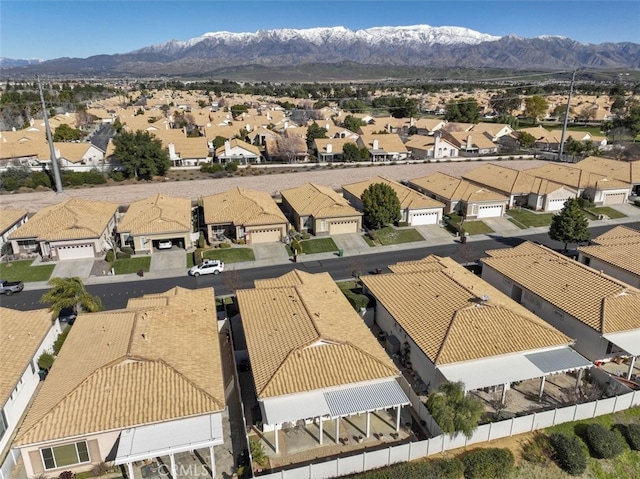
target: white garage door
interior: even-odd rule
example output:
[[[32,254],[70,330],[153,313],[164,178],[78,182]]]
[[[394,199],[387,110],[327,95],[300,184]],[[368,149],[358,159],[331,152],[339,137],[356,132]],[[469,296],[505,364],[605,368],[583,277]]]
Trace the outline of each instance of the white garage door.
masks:
[[[333,222],[329,223],[329,235],[352,233],[358,233],[358,222],[353,220],[349,221],[341,221]]]
[[[604,205],[620,204],[624,203],[625,199],[625,193],[618,193],[614,194],[605,194],[604,199]]]
[[[270,242],[276,242],[280,241],[281,237],[281,229],[267,229],[265,230],[255,230],[250,232],[249,235],[250,243],[253,244],[263,243]]]
[[[502,216],[503,207],[500,205],[495,206],[479,206],[478,211],[478,218],[485,218],[498,217]]]
[[[438,220],[438,212],[426,212],[422,213],[412,213],[409,224],[412,226],[429,225],[437,224]]]
[[[65,246],[61,246],[57,247],[57,251],[59,260],[81,259],[88,258],[95,258],[93,246],[92,244],[80,244],[82,245]]]
[[[566,199],[557,199],[553,200],[549,200],[548,204],[547,211],[557,211],[561,210],[564,206],[564,203],[568,200]]]

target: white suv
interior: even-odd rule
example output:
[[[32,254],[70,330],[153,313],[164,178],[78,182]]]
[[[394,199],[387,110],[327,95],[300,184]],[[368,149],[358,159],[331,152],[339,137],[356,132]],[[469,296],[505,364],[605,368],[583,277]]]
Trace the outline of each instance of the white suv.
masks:
[[[202,264],[194,266],[190,269],[188,273],[193,276],[198,276],[206,274],[218,274],[224,271],[224,262],[217,260],[205,260]]]

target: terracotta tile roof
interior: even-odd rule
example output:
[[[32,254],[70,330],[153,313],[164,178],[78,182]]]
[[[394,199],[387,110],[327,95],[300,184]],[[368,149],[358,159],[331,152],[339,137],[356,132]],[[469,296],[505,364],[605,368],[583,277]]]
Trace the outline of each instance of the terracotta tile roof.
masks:
[[[242,148],[260,157],[262,154],[259,148],[256,146],[236,138],[232,138],[229,142],[230,142],[230,148],[234,148],[237,147]],[[215,150],[215,156],[223,156],[225,152],[225,146],[223,145]]]
[[[259,279],[254,280],[254,286],[258,289],[264,289],[280,287],[289,287],[301,285],[305,280],[309,281],[312,280],[312,274],[296,269],[277,278]]]
[[[373,148],[374,139],[378,141],[378,150],[383,150],[387,152],[401,152],[408,153],[408,151],[399,135],[392,133],[388,134],[365,134],[361,135],[360,140],[369,149]]]
[[[93,147],[94,148],[100,149],[91,143],[87,142],[73,143],[75,142],[54,142],[54,147],[57,151],[56,156],[64,159],[72,163],[79,163],[84,160],[84,155]]]
[[[432,255],[420,261],[400,263],[389,267],[395,272],[391,274],[365,276],[361,278],[365,285],[434,364],[443,364],[465,361],[565,344],[569,344],[571,340],[517,303],[449,258],[442,258]],[[481,299],[486,294],[487,301]]]
[[[640,231],[624,226],[617,226],[591,240],[591,244],[603,245],[625,243],[640,243]]]
[[[9,239],[35,238],[39,240],[55,241],[64,240],[97,238],[101,236],[118,209],[118,204],[98,201],[91,201],[78,198],[71,198],[60,203],[40,209],[29,221],[22,225],[15,231],[10,234]]]
[[[282,196],[299,215],[310,215],[316,218],[327,218],[343,216],[357,216],[362,214],[350,205],[339,193],[328,187],[309,183],[307,183],[298,187],[280,191]]]
[[[484,264],[494,269],[529,291],[599,332],[606,333],[640,328],[640,291],[618,280],[570,259],[543,246],[529,242],[525,242],[516,247],[499,250],[486,251],[489,257],[481,259]],[[616,299],[624,296],[627,300]]]
[[[468,202],[501,201],[508,201],[508,197],[502,194],[465,180],[442,173],[437,172],[427,176],[410,180],[411,183],[432,193],[453,201],[462,200]]]
[[[26,210],[11,208],[0,208],[0,234],[6,231],[28,214],[28,211]]]
[[[492,139],[481,132],[465,131],[467,132],[451,132],[445,133],[444,138],[450,141],[457,147],[461,148],[465,146],[470,142],[471,146],[483,149],[487,149],[496,148],[496,144],[492,140]]]
[[[578,248],[579,251],[590,257],[596,258],[640,277],[640,231],[635,230],[624,226],[618,226],[590,241],[592,245]]]
[[[590,184],[590,178],[591,174],[580,169],[568,166],[556,164],[547,164],[540,167],[526,170],[526,173],[541,179],[546,179],[556,183],[569,186],[575,189],[582,189],[587,188]]]
[[[637,160],[632,162],[619,161],[600,157],[588,157],[575,164],[575,167],[581,169],[598,174],[616,179],[627,183],[636,184],[640,184],[640,161]]]
[[[525,172],[490,163],[479,167],[463,175],[464,179],[492,188],[500,192],[512,195],[514,194],[529,193],[534,181],[534,177]]]
[[[536,177],[533,184],[530,192],[539,195],[544,195],[552,193],[561,189],[564,189],[572,194],[577,195],[577,191],[563,184],[542,178]]]
[[[313,141],[318,152],[327,152],[327,145],[331,144],[333,153],[342,153],[345,144],[347,143],[356,144],[356,140],[349,138],[320,138]]]
[[[151,197],[137,201],[132,203],[120,222],[118,229],[119,233],[126,232],[133,235],[186,232],[190,232],[192,228],[191,221],[191,200],[187,198],[173,197],[158,194]]]
[[[0,363],[2,367],[2,374],[0,374],[0,404],[4,405],[23,374],[52,325],[51,312],[47,309],[43,309],[27,311],[21,311],[0,307]]]
[[[225,400],[218,333],[215,319],[216,309],[211,289],[203,289],[170,295],[166,305],[158,308],[125,310],[79,315],[49,375],[28,413],[16,441],[21,445],[175,419],[219,411],[225,407]]]
[[[398,370],[334,282],[327,273],[312,275],[299,275],[297,280],[290,276],[282,282],[282,287],[267,287],[270,283],[263,282],[259,288],[238,291],[237,296],[247,342],[257,394],[259,398],[271,397],[397,376]]]
[[[392,181],[382,177],[374,177],[374,178],[356,183],[345,185],[341,188],[360,199],[365,190],[371,185],[375,183],[380,183],[390,186],[396,193],[400,202],[401,209],[426,208],[443,208],[444,204],[420,193],[395,181]]]
[[[287,223],[287,219],[271,196],[265,192],[243,189],[238,187],[231,190],[202,198],[205,224],[231,223],[237,225],[270,225],[274,224],[281,225]]]

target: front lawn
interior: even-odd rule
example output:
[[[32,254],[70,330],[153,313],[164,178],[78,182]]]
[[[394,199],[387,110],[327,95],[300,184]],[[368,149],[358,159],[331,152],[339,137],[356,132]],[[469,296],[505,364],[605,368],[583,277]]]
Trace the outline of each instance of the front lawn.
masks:
[[[604,207],[599,207],[587,208],[590,212],[597,216],[601,214],[605,215],[611,219],[623,218],[628,216],[610,207],[602,206]]]
[[[46,264],[31,267],[33,260],[23,260],[0,264],[0,279],[8,281],[20,281],[27,282],[48,281],[55,267],[55,264]]]
[[[336,252],[338,249],[335,243],[332,238],[319,238],[317,239],[303,240],[299,242],[301,248],[303,253],[308,254],[322,253],[329,252]]]
[[[223,261],[225,263],[233,263],[251,261],[255,261],[254,251],[250,248],[218,248],[204,251],[202,255],[203,259],[215,259]]]
[[[149,272],[150,268],[151,256],[146,256],[144,257],[139,257],[125,258],[117,259],[113,264],[114,271],[116,275],[121,274],[127,274],[136,273],[141,270],[145,272]]]
[[[526,228],[531,227],[536,227],[549,226],[554,215],[553,213],[535,213],[526,209],[514,208],[507,211],[507,216],[512,218],[518,223],[513,223],[519,226],[518,222]]]
[[[342,292],[346,297],[355,310],[359,312],[361,308],[366,307],[372,301],[370,297],[362,293],[362,288],[356,284],[355,280],[350,280],[346,281],[336,282]]]
[[[466,221],[462,224],[463,230],[469,234],[469,235],[486,234],[494,233],[494,230],[487,225],[481,220],[475,221]]]
[[[416,230],[412,228],[402,229],[395,229],[392,227],[385,227],[375,232],[375,236],[378,242],[382,245],[398,244],[421,241],[425,240],[423,236]]]

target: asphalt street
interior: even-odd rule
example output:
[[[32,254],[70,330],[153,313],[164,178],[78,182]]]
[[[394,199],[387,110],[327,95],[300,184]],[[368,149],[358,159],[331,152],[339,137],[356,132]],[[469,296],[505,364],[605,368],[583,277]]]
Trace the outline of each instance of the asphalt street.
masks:
[[[353,277],[353,272],[358,271],[366,275],[379,268],[388,273],[387,266],[400,261],[418,260],[430,254],[451,257],[462,263],[474,261],[484,256],[486,250],[497,249],[515,246],[525,240],[534,241],[555,249],[561,249],[565,245],[550,240],[546,232],[518,238],[496,236],[488,240],[470,241],[464,246],[457,243],[386,252],[316,261],[312,260],[296,263],[280,264],[267,267],[227,271],[219,275],[209,275],[196,278],[187,276],[179,277],[156,279],[147,279],[143,277],[133,281],[88,285],[87,289],[90,293],[101,297],[106,310],[120,309],[126,307],[128,299],[146,294],[164,292],[176,286],[192,289],[213,287],[216,297],[230,294],[232,289],[253,288],[253,280],[278,277],[296,268],[311,273],[328,272],[334,280],[345,280]],[[21,292],[10,297],[0,296],[1,306],[21,310],[28,310],[46,307],[38,301],[46,289]],[[611,226],[599,226],[590,228],[593,237],[600,235],[611,228]],[[640,229],[640,222],[625,224],[633,229]]]

